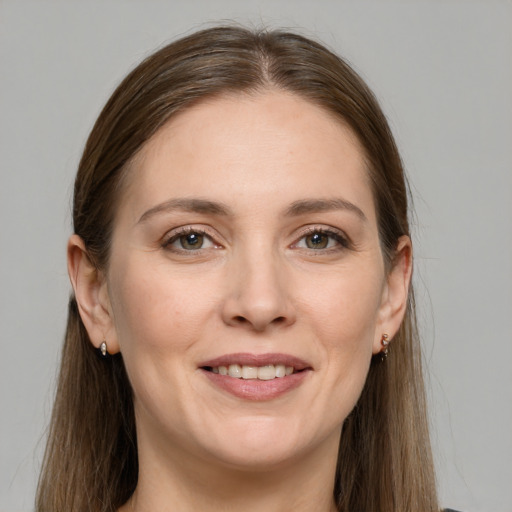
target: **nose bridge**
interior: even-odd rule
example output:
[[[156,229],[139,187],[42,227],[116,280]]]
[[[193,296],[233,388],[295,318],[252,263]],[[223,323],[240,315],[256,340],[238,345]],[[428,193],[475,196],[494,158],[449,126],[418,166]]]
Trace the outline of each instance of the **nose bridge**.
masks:
[[[275,246],[268,240],[255,239],[239,248],[233,256],[232,266],[229,277],[230,282],[229,291],[224,308],[225,321],[232,325],[244,325],[257,331],[262,331],[272,325],[281,325],[290,323],[295,320],[290,294],[289,283],[286,278],[286,267],[284,259]]]

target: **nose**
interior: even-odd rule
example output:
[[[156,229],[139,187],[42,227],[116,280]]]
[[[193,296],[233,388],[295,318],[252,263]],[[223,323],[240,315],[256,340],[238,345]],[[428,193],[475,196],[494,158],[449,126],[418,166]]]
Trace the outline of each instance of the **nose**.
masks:
[[[241,258],[229,269],[228,286],[228,291],[224,300],[222,314],[224,322],[228,325],[242,327],[259,333],[280,326],[284,327],[293,324],[296,320],[296,313],[293,303],[291,290],[292,286],[285,270],[278,257],[268,252],[258,251],[257,254]]]

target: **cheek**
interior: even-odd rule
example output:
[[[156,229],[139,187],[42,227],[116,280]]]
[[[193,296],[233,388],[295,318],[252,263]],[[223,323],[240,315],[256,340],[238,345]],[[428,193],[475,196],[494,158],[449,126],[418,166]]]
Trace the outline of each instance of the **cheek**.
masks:
[[[170,272],[168,268],[146,259],[141,255],[119,263],[117,271],[110,275],[110,287],[116,331],[127,372],[134,392],[138,410],[148,411],[151,418],[165,419],[167,411],[184,414],[182,408],[193,387],[190,381],[194,349],[197,345],[197,340],[202,338],[212,310],[212,301],[205,291],[199,289],[196,282]]]
[[[112,303],[116,330],[123,355],[128,358],[132,353],[149,350],[156,358],[168,353],[171,345],[175,354],[184,350],[194,342],[204,325],[204,320],[209,310],[210,303],[203,290],[199,290],[197,283],[181,279],[167,271],[163,267],[145,262],[144,259],[135,259],[121,266],[122,271],[113,276],[111,284],[111,296],[116,300]]]
[[[365,382],[372,356],[372,350],[378,325],[383,283],[383,273],[367,271],[365,272],[341,273],[337,278],[326,279],[323,285],[323,292],[316,295],[315,303],[310,303],[308,308],[316,310],[311,317],[314,321],[313,329],[319,341],[318,345],[322,353],[322,369],[326,372],[323,387],[326,393],[322,395],[321,406],[328,411],[326,418],[336,424],[347,416],[356,404]]]
[[[344,272],[336,276],[326,277],[316,288],[316,293],[307,295],[314,297],[308,301],[303,294],[302,307],[311,311],[311,315],[316,323],[316,328],[340,350],[350,350],[359,351],[367,340],[371,346],[378,319],[382,295],[383,279],[379,272],[371,272],[369,265],[366,272]]]

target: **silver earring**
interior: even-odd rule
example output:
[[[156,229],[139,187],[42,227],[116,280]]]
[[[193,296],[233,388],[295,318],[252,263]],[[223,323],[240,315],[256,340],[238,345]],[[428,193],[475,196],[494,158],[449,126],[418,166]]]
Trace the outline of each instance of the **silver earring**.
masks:
[[[106,341],[103,341],[100,346],[100,350],[103,357],[106,357],[108,352],[107,351],[107,346]]]
[[[382,335],[381,342],[383,349],[383,358],[386,358],[388,354],[389,339],[389,335],[385,333],[383,334]]]

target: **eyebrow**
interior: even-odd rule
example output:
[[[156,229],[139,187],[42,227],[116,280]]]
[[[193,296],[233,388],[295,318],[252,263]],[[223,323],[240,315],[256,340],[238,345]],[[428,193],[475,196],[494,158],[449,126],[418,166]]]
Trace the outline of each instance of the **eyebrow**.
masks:
[[[285,213],[286,216],[297,216],[310,213],[323,212],[335,210],[347,210],[354,213],[365,222],[367,218],[363,211],[356,205],[346,200],[339,198],[332,198],[330,199],[313,199],[299,200],[292,203]]]
[[[196,198],[175,198],[156,205],[145,212],[140,218],[137,223],[142,223],[154,216],[160,213],[169,213],[178,210],[189,212],[205,214],[210,214],[222,216],[232,216],[233,214],[229,207],[222,203],[204,199]],[[305,214],[337,210],[347,210],[353,212],[365,222],[367,218],[362,210],[354,204],[346,200],[339,198],[332,198],[330,199],[309,199],[299,200],[292,203],[285,212],[285,216],[289,217],[298,216]]]
[[[137,222],[142,223],[157,214],[162,213],[167,213],[178,210],[197,213],[218,215],[223,216],[228,216],[232,214],[230,209],[225,204],[204,199],[196,198],[177,198],[166,201],[155,206],[146,211]]]

